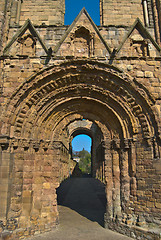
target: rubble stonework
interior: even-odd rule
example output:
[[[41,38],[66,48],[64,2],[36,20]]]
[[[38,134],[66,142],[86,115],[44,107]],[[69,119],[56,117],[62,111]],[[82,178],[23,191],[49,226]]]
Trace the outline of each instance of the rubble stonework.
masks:
[[[159,1],[143,1],[139,0],[127,1],[100,1],[100,11],[101,25],[97,27],[84,8],[69,27],[64,25],[64,10],[65,4],[64,0],[50,1],[18,1],[4,0],[0,7],[1,54],[0,59],[1,82],[0,87],[1,92],[0,105],[0,213],[0,238],[20,239],[35,234],[43,233],[57,227],[59,223],[59,217],[56,190],[64,179],[69,177],[76,165],[71,156],[71,142],[74,137],[83,133],[89,135],[92,139],[92,176],[105,183],[107,203],[104,226],[137,239],[160,239],[161,225],[161,83],[161,56],[159,19],[160,9]]]

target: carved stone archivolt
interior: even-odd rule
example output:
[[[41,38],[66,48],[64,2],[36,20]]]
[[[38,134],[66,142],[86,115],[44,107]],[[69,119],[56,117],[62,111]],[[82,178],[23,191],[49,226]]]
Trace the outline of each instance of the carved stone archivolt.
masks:
[[[131,79],[119,72],[100,64],[94,65],[91,63],[80,62],[82,64],[65,64],[64,66],[67,72],[64,76],[63,66],[49,69],[36,76],[27,82],[28,89],[30,89],[30,93],[23,101],[19,102],[18,98],[22,99],[26,91],[25,89],[25,85],[21,87],[13,99],[11,97],[11,107],[14,115],[16,116],[11,118],[17,120],[13,122],[14,128],[14,132],[19,138],[23,131],[26,135],[28,130],[29,130],[28,134],[31,134],[31,126],[38,131],[36,122],[39,118],[39,126],[42,126],[48,118],[49,115],[51,120],[55,109],[59,107],[61,110],[59,117],[63,116],[63,111],[65,111],[64,114],[68,114],[69,110],[75,106],[69,103],[72,102],[79,102],[79,99],[84,99],[86,102],[88,97],[90,101],[103,103],[102,107],[106,105],[108,110],[116,119],[123,128],[124,135],[125,139],[128,135],[125,132],[127,127],[123,127],[126,121],[122,121],[121,118],[127,119],[130,134],[135,134],[139,131],[138,121],[143,129],[144,136],[149,136],[157,130],[151,129],[151,126],[158,128],[155,122],[155,114],[148,103],[153,104],[151,99],[149,99],[147,93],[145,100],[141,94],[140,97],[140,101],[137,100],[134,93],[138,94],[137,87],[135,91],[135,86]],[[149,111],[150,116],[147,118],[143,107],[140,102],[144,101]],[[19,105],[15,112],[12,104],[16,105],[16,101]],[[42,81],[42,85],[35,91],[36,85],[40,83]],[[64,104],[69,106],[63,110],[61,108]],[[46,126],[50,129],[51,124]],[[120,119],[116,116],[122,115]],[[61,101],[64,97],[66,100]],[[153,121],[152,125],[149,121]]]

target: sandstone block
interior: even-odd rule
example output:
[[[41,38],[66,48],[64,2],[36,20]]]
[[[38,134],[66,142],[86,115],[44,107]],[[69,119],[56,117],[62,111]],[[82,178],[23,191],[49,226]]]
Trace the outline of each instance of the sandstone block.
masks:
[[[144,77],[144,72],[142,71],[137,71],[136,76],[139,77]]]
[[[44,183],[43,184],[43,188],[46,189],[50,189],[51,188],[51,184],[48,182]]]
[[[147,71],[145,71],[145,77],[148,78],[153,78],[154,74],[153,76],[153,72]]]
[[[148,205],[146,206],[151,208],[155,207],[155,203],[154,202],[150,202],[148,200],[146,205]]]
[[[156,208],[161,209],[161,203],[156,202],[155,204]]]

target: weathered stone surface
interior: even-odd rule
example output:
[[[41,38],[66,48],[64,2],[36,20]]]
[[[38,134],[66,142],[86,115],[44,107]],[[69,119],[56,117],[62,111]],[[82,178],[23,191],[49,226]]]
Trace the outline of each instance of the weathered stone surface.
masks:
[[[160,14],[160,5],[151,6],[151,2],[147,0],[147,7],[150,28],[143,21],[145,13],[145,5],[141,5],[141,1],[100,1],[101,8],[101,26],[97,28],[84,8],[70,27],[63,26],[64,6],[64,1],[29,1],[7,1],[0,6],[0,23],[1,39],[0,74],[1,78],[0,85],[1,94],[0,101],[0,223],[1,236],[13,239],[20,239],[27,236],[47,231],[57,226],[59,219],[56,190],[64,179],[69,177],[77,164],[71,159],[71,141],[77,135],[83,133],[92,137],[92,175],[106,184],[107,209],[105,219],[105,226],[132,237],[140,239],[159,239],[161,224],[160,220],[161,212],[161,120],[161,73],[160,52],[157,23],[160,16],[156,16],[153,24],[152,12]]]

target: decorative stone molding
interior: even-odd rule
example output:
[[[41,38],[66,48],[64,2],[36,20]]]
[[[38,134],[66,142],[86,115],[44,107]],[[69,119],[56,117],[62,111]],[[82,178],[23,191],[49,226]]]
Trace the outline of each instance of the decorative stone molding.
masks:
[[[29,139],[21,139],[20,142],[20,146],[24,148],[24,150],[25,150],[29,149],[30,145],[30,141],[31,142]]]
[[[88,88],[88,93],[91,97],[98,96],[103,103],[110,105],[110,101],[115,101],[117,105],[121,107],[128,115],[129,121],[131,121],[133,132],[135,135],[138,130],[134,119],[138,118],[140,123],[142,127],[144,136],[150,136],[150,132],[149,125],[147,117],[143,114],[142,107],[137,103],[135,98],[130,93],[130,89],[135,87],[129,85],[129,89],[125,89],[120,86],[119,85],[117,78],[121,81],[126,81],[126,83],[130,84],[131,80],[124,76],[124,80],[122,79],[123,75],[113,69],[103,68],[94,66],[90,63],[84,62],[84,65],[79,66],[79,61],[76,69],[76,64],[67,67],[68,71],[73,71],[72,74],[56,78],[54,81],[49,81],[45,85],[46,79],[44,73],[40,75],[44,77],[44,85],[36,93],[33,88],[33,93],[30,98],[27,98],[24,102],[19,114],[16,118],[15,127],[15,133],[17,136],[20,135],[25,126],[23,125],[23,121],[29,121],[28,112],[26,110],[34,104],[37,109],[31,116],[30,114],[30,118],[33,122],[35,116],[39,113],[39,108],[44,107],[51,99],[56,98],[62,91],[61,95],[66,93],[67,83],[68,85],[68,93],[73,90],[77,92],[78,95],[84,94],[86,88]],[[91,77],[88,73],[88,81],[93,84],[93,80],[97,86],[101,86],[105,88],[105,82],[107,87],[106,91],[103,92],[104,96],[103,96],[100,88],[93,89],[89,89],[88,85],[85,87],[83,78],[84,80],[87,70],[91,72]],[[93,77],[92,70],[94,69],[100,72],[99,77],[95,75]],[[139,96],[142,98],[148,99],[148,94],[145,92],[144,96]],[[41,101],[42,98],[47,99],[43,101],[44,106],[41,106],[42,102]],[[56,68],[53,72],[54,78],[56,75]],[[63,70],[58,71],[59,76]],[[53,73],[49,73],[50,69],[47,74],[51,75]],[[138,86],[136,90],[138,96]],[[129,109],[133,110],[130,114]],[[31,129],[27,130],[25,130],[31,132]],[[152,116],[151,119],[155,119]],[[38,76],[34,79],[36,80]],[[81,72],[81,75],[78,73]],[[42,81],[41,79],[38,81]],[[75,85],[73,88],[73,84]],[[155,127],[155,123],[153,126]],[[85,74],[85,76],[82,75]],[[151,107],[147,106],[149,108]],[[79,89],[79,94],[78,93]]]
[[[51,142],[49,141],[42,141],[42,149],[43,147],[44,151],[47,151],[49,147]]]
[[[0,145],[2,150],[7,150],[8,146],[9,148],[9,143],[10,137],[5,135],[0,135]]]
[[[17,149],[19,146],[19,140],[17,139],[12,139],[11,142],[11,146],[14,148],[12,149]]]
[[[129,143],[129,139],[124,139],[123,141],[124,149],[129,149],[130,147]]]
[[[113,148],[118,150],[119,148],[120,150],[121,144],[121,140],[119,139],[113,139],[112,144]]]
[[[34,141],[32,141],[32,145],[36,152],[37,151],[38,151],[40,147],[40,142]]]
[[[54,149],[59,149],[59,151],[62,147],[62,143],[59,141],[53,141],[52,145]]]

